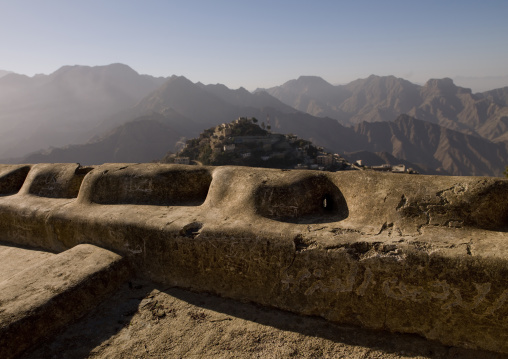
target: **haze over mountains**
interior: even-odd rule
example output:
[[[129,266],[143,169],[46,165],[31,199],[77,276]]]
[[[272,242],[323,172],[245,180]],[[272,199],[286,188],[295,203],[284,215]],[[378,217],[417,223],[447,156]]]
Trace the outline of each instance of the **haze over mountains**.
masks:
[[[0,122],[2,126],[0,133],[0,158],[19,156],[29,152],[52,146],[60,146],[87,140],[91,129],[106,118],[126,108],[133,106],[143,97],[160,86],[166,79],[140,75],[129,67],[120,63],[107,66],[94,67],[82,66],[65,66],[49,75],[37,75],[32,77],[11,73],[0,77]]]
[[[462,87],[471,88],[475,90],[475,92],[484,92],[489,91],[493,89],[505,87],[508,83],[508,76],[489,76],[485,77],[463,76],[459,76],[453,77],[454,82],[458,85]]]
[[[335,87],[319,77],[303,76],[276,87],[251,93],[243,88],[232,90],[223,85],[206,85],[192,82],[181,76],[158,78],[138,74],[126,65],[114,64],[99,67],[66,66],[52,74],[32,77],[10,74],[0,77],[0,124],[0,158],[17,157],[16,162],[79,162],[83,164],[95,164],[105,162],[142,162],[162,158],[167,151],[174,151],[177,143],[196,136],[204,129],[241,117],[255,117],[266,123],[268,115],[274,132],[293,133],[335,152],[356,156],[355,152],[362,151],[365,161],[405,161],[426,172],[459,175],[501,175],[508,162],[508,87],[474,94],[470,90],[456,86],[451,79],[432,79],[422,86],[391,76],[373,76]],[[28,156],[28,152],[44,149]]]

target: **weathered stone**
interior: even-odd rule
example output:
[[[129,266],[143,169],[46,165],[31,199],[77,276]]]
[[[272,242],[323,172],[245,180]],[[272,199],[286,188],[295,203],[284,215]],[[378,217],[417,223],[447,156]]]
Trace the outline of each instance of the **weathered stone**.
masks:
[[[0,357],[5,358],[15,357],[41,339],[50,337],[68,323],[86,313],[109,293],[120,285],[129,276],[129,269],[122,257],[109,251],[90,245],[83,244],[56,255],[50,255],[41,261],[36,260],[34,264],[0,282]],[[2,258],[2,261],[9,262],[12,258]],[[0,254],[10,255],[5,251],[0,251]],[[31,255],[41,257],[40,253]]]
[[[414,333],[452,345],[508,353],[508,292],[506,279],[508,272],[508,181],[496,178],[469,177],[417,176],[360,171],[329,173],[313,171],[287,171],[237,167],[202,167],[149,164],[109,164],[93,168],[83,179],[77,198],[41,195],[48,192],[43,181],[36,192],[23,191],[0,198],[0,239],[14,243],[39,247],[58,252],[89,242],[125,256],[147,277],[160,283],[211,292],[227,297],[254,302],[303,314],[322,316],[331,321],[396,332]],[[71,175],[56,177],[63,189]],[[30,172],[22,189],[29,188],[33,177]]]

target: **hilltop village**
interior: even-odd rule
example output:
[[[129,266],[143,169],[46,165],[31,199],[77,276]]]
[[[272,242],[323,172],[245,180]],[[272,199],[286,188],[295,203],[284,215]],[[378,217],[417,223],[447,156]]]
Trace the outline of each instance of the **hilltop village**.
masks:
[[[322,147],[316,146],[311,142],[300,138],[292,134],[276,134],[271,132],[270,124],[261,123],[255,118],[241,117],[230,123],[224,123],[218,126],[208,129],[201,133],[199,137],[187,141],[184,148],[176,154],[169,154],[160,162],[182,164],[225,165],[235,165],[270,168],[293,169],[308,169],[330,171],[357,170],[370,169],[381,171],[408,172],[404,166],[391,166],[387,165],[372,167],[366,167],[359,161],[353,165],[340,155],[326,152]]]

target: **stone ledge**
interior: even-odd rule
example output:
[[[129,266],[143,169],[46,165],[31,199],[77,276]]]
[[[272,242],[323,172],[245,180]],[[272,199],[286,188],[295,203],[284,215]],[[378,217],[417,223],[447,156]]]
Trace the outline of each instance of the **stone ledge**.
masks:
[[[13,358],[43,338],[50,337],[67,324],[85,314],[109,293],[118,287],[129,276],[129,270],[124,259],[120,256],[109,251],[90,245],[81,244],[59,254],[50,256],[17,273],[0,283],[0,358]]]

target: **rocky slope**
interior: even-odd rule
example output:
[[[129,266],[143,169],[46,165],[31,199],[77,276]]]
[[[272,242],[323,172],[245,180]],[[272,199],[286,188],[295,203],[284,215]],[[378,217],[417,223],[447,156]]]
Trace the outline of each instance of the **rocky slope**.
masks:
[[[398,158],[413,162],[421,167],[435,170],[444,174],[459,175],[473,175],[482,176],[489,175],[502,176],[502,171],[508,163],[508,146],[503,143],[496,144],[480,137],[469,135],[440,126],[429,122],[418,120],[407,115],[401,115],[394,122],[361,123],[354,128],[355,132],[363,143],[361,148],[374,152],[385,151]]]

